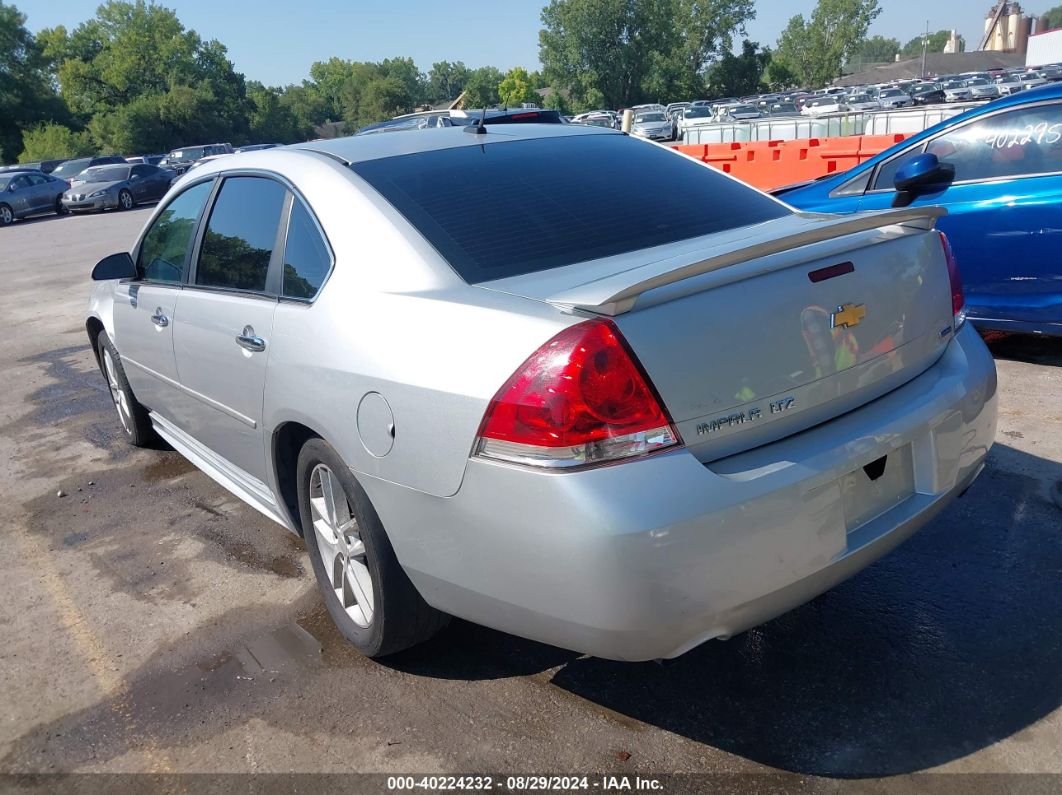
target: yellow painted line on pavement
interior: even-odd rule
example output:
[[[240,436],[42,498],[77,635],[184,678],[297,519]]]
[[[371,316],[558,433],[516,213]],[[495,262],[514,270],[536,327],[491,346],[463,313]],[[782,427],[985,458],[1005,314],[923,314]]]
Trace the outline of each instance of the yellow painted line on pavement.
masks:
[[[130,743],[130,747],[137,748],[146,756],[150,773],[174,772],[170,760],[159,747],[157,740],[138,725],[129,690],[123,678],[115,672],[108,653],[101,640],[91,629],[88,621],[66,587],[49,554],[35,543],[20,526],[4,534],[14,539],[21,548],[21,559],[30,564],[39,575],[38,579],[50,598],[63,629],[74,644],[97,685],[110,700],[110,710],[121,719],[128,737],[138,740]]]

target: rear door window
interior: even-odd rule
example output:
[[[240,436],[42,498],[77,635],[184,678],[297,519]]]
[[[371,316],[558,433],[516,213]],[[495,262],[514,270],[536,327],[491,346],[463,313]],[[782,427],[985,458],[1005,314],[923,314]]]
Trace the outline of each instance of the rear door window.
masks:
[[[350,167],[385,197],[440,253],[466,282],[471,284],[549,269],[711,234],[788,215],[790,211],[779,202],[688,157],[618,134],[580,135],[491,143],[488,133],[486,144],[437,150],[355,163]]]
[[[288,193],[282,185],[269,178],[240,176],[225,179],[210,214],[202,243],[195,274],[195,285],[259,292],[265,291],[269,265],[275,245],[282,211]]]

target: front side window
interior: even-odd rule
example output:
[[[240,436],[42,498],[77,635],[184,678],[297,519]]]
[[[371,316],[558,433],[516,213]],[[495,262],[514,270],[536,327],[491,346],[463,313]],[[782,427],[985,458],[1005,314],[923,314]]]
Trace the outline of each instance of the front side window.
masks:
[[[265,290],[269,265],[286,196],[286,188],[268,177],[228,177],[222,185],[208,221],[195,274],[195,284],[202,286],[261,292]]]
[[[142,241],[137,258],[138,278],[154,282],[180,283],[183,279],[199,216],[212,187],[213,182],[207,181],[190,187],[172,200],[155,219]]]
[[[1049,105],[1033,106],[995,115],[960,127],[930,141],[925,152],[936,154],[940,161],[954,166],[956,182],[1005,178],[1062,171],[1062,102]]]
[[[327,246],[309,212],[300,201],[296,200],[293,204],[287,234],[284,259],[282,292],[285,297],[304,299],[312,299],[320,288],[331,266],[331,255]]]

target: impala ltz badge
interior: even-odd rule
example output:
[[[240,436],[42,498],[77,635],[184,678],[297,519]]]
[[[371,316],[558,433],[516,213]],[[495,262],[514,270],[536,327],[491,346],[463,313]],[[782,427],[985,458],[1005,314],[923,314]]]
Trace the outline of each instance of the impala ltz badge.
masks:
[[[795,405],[795,398],[788,396],[775,400],[771,400],[764,406],[751,407],[747,409],[697,424],[696,431],[698,435],[706,435],[762,419],[765,414],[778,414],[792,409]]]
[[[843,304],[836,309],[831,315],[831,328],[850,328],[858,325],[866,315],[865,305],[847,304]]]

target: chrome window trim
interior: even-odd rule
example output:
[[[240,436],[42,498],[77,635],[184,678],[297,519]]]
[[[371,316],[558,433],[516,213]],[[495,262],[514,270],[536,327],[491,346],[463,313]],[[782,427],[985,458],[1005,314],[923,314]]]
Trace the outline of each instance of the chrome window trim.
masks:
[[[266,169],[254,168],[241,168],[215,172],[197,183],[214,178],[217,183],[208,199],[203,212],[197,222],[196,238],[184,285],[186,289],[229,293],[242,296],[263,298],[288,303],[313,304],[324,290],[334,271],[336,259],[333,247],[311,205],[290,180],[280,173]],[[286,245],[291,213],[295,200],[301,202],[311,218],[327,249],[330,259],[329,268],[319,288],[311,300],[281,295],[282,281],[277,292],[269,292],[270,278],[267,274],[267,291],[253,291],[193,284],[194,270],[193,263],[197,266],[203,237],[209,217],[225,179],[240,176],[268,178],[282,185],[294,199],[285,203],[278,226],[278,239],[282,231],[284,248],[274,248],[274,256],[279,249],[281,259]],[[271,258],[270,268],[272,272],[273,263]]]

